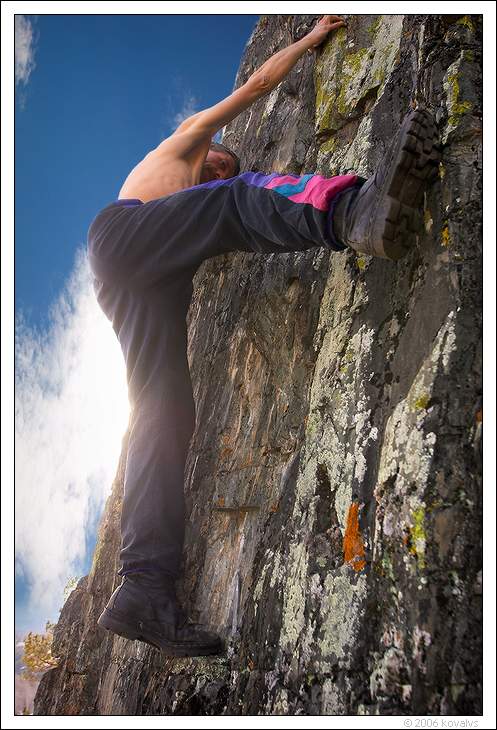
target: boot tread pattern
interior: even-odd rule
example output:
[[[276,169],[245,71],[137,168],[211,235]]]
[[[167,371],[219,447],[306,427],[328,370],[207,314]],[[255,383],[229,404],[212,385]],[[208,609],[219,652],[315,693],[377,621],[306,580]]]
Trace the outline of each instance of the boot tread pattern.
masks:
[[[413,245],[415,236],[422,228],[422,217],[420,210],[423,204],[423,197],[427,186],[437,175],[440,156],[440,148],[437,142],[437,130],[431,114],[422,108],[411,113],[405,128],[401,133],[402,143],[397,156],[395,168],[387,190],[388,202],[382,229],[379,234],[383,242],[383,255],[395,260],[404,256]]]

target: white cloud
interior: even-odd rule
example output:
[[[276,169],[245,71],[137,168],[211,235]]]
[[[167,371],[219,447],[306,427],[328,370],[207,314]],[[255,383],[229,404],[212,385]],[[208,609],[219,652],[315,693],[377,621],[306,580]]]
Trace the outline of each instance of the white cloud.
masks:
[[[100,309],[93,292],[92,281],[85,250],[79,249],[74,269],[61,296],[51,311],[49,331],[44,334],[27,327],[20,317],[16,325],[16,345],[15,440],[16,572],[23,576],[30,589],[28,612],[48,617],[61,607],[64,587],[69,577],[80,574],[88,535],[92,533],[115,474],[129,413],[124,362],[119,345],[109,322]]]
[[[189,94],[184,97],[183,104],[181,110],[177,113],[175,115],[173,119],[174,129],[175,129],[186,119],[195,114],[198,109],[198,101],[193,95]]]
[[[36,65],[34,60],[35,50],[35,37],[32,23],[26,16],[20,15],[15,15],[15,76],[16,84],[21,83],[27,85],[30,76]]]

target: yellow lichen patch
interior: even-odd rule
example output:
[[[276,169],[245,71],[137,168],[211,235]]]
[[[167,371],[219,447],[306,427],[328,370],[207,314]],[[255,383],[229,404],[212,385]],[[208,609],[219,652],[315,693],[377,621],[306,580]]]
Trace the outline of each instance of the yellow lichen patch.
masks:
[[[320,152],[325,153],[330,153],[330,154],[335,150],[337,143],[337,142],[336,138],[332,137],[332,138],[323,143],[320,147]]]
[[[374,37],[377,33],[381,24],[381,20],[382,20],[381,16],[378,16],[371,24],[367,29],[368,33],[369,33]]]
[[[385,69],[381,68],[380,68],[375,71],[373,78],[373,81],[381,86],[384,82],[385,81],[386,73]]]
[[[449,69],[443,83],[444,90],[446,94],[446,102],[448,114],[448,124],[447,133],[457,127],[462,116],[471,110],[473,105],[469,100],[460,101],[460,87],[459,82],[460,68],[461,64],[464,59],[464,53],[459,58]]]
[[[447,223],[446,222],[442,228],[441,235],[441,244],[446,247],[449,246],[450,242],[450,237],[449,228]]]
[[[350,70],[354,73],[360,72],[363,68],[365,59],[368,55],[368,48],[361,48],[356,52],[345,57],[345,62],[349,70]]]
[[[347,349],[343,357],[343,360],[347,363],[349,363],[353,361],[354,359],[354,353],[352,349]]]
[[[361,270],[365,269],[366,263],[365,259],[361,257],[359,258],[357,258],[356,262],[359,269]]]
[[[446,173],[446,169],[442,162],[440,162],[439,167],[439,176],[442,181],[445,177]]]
[[[354,94],[356,93],[355,85],[363,79],[368,70],[368,48],[363,48],[358,51],[345,57],[342,69],[341,82],[341,87],[336,102],[339,113],[344,117],[355,107],[359,99],[359,95]]]
[[[363,570],[366,564],[365,557],[364,543],[362,537],[359,526],[359,506],[358,502],[352,502],[348,511],[346,531],[343,540],[344,561],[352,566],[356,572]]]
[[[423,570],[426,566],[425,556],[426,544],[426,537],[424,524],[425,518],[425,506],[421,506],[412,512],[412,525],[410,529],[410,543],[409,552],[417,558],[418,567]]]
[[[396,57],[400,42],[402,30],[402,16],[391,16],[391,20],[386,24],[379,15],[369,26],[369,42],[365,47],[357,48],[353,42],[345,44],[348,37],[344,29],[340,29],[325,46],[315,68],[316,110],[316,131],[335,130],[342,128],[346,120],[355,119],[364,112],[368,113],[382,93],[391,72],[398,61]]]
[[[457,20],[456,24],[461,25],[462,25],[467,28],[472,32],[474,32],[475,28],[473,23],[468,15],[466,15]]]
[[[427,406],[430,400],[430,396],[426,394],[424,394],[417,399],[414,404],[416,409],[426,409]]]
[[[456,126],[461,116],[466,113],[472,109],[472,103],[468,101],[465,101],[460,103],[454,104],[452,109],[453,113],[449,117],[448,121],[451,126]]]

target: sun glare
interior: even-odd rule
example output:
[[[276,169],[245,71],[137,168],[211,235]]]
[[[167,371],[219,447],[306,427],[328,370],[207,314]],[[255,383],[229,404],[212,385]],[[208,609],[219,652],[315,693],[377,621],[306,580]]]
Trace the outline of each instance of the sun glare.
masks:
[[[18,572],[29,588],[29,603],[48,614],[54,606],[60,607],[64,587],[70,577],[81,574],[90,557],[87,553],[88,545],[92,545],[105,501],[109,493],[115,476],[129,415],[125,367],[120,347],[111,325],[100,310],[94,294],[86,257],[80,252],[73,272],[64,292],[52,309],[48,331],[41,333],[18,321],[16,335],[16,419],[15,448],[16,560]]]

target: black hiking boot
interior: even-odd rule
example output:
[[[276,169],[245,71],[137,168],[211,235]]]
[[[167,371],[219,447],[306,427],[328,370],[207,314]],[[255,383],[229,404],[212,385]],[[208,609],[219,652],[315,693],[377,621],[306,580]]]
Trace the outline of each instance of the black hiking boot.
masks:
[[[138,573],[124,576],[122,582],[114,592],[97,622],[99,626],[128,639],[142,641],[164,651],[166,655],[178,657],[211,655],[221,653],[225,649],[219,635],[204,629],[199,625],[188,621],[177,600],[173,582],[168,582],[152,574]]]
[[[338,241],[362,253],[394,260],[400,259],[414,246],[416,233],[421,231],[423,196],[428,184],[437,174],[440,156],[435,122],[428,110],[416,109],[407,114],[390,147],[381,161],[375,174],[358,187],[343,191],[337,197],[332,213],[333,231]]]

